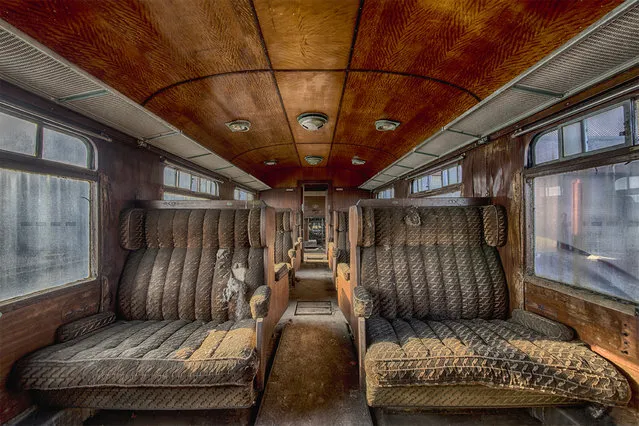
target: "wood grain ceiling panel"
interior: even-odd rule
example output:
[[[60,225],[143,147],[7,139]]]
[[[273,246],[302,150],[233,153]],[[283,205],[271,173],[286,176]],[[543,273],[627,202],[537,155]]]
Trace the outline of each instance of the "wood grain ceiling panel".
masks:
[[[150,110],[207,147],[230,161],[237,155],[246,151],[272,145],[293,144],[291,133],[281,103],[273,76],[270,72],[253,72],[249,73],[221,75],[173,87],[155,96],[146,106]],[[240,119],[251,121],[251,131],[232,133],[224,123]],[[293,151],[292,158],[297,162],[297,156]]]
[[[275,76],[281,93],[288,118],[296,143],[330,143],[332,139],[344,82],[345,72],[311,72],[276,72]],[[299,115],[307,112],[320,112],[328,115],[329,121],[321,130],[310,132],[302,128],[296,120]]]
[[[363,174],[353,170],[343,169],[337,169],[326,167],[294,167],[290,168],[280,168],[273,172],[264,173],[256,176],[262,181],[273,188],[279,188],[296,187],[299,181],[331,181],[334,187],[354,188],[362,184],[366,179]]]
[[[232,162],[239,167],[245,170],[250,170],[254,173],[265,174],[277,174],[280,168],[299,167],[300,163],[297,154],[295,145],[291,143],[283,145],[268,146],[245,152],[235,157]],[[266,166],[263,161],[274,159],[278,161],[277,165],[273,166]]]
[[[0,17],[86,71],[139,103],[158,90],[177,82],[208,75],[233,71],[269,68],[268,62],[260,39],[258,27],[249,0],[192,0],[187,2],[176,0],[135,0],[101,1],[73,0],[45,1],[3,0]]]
[[[340,115],[338,120],[333,149],[340,143],[368,146],[383,150],[398,158],[431,135],[456,117],[477,103],[473,97],[460,89],[438,82],[420,78],[392,74],[369,72],[351,72],[348,76]],[[375,129],[374,122],[380,119],[388,119],[402,122],[396,131],[389,132],[380,132]]]
[[[484,98],[552,52],[621,3],[621,0],[566,0],[544,1],[462,0],[458,1],[420,0],[397,1],[392,0],[365,1],[351,64],[351,69],[373,69],[416,74],[445,80],[467,89]]]
[[[315,143],[313,144],[296,144],[301,164],[304,166],[308,166],[311,167],[304,159],[305,156],[312,155],[321,156],[325,159],[317,166],[311,166],[316,167],[320,166],[325,167],[328,162],[331,148],[331,144],[327,143],[321,144]]]
[[[351,169],[369,178],[388,165],[397,159],[397,158],[387,151],[364,146],[345,144],[333,144],[328,165],[328,166],[336,169]],[[353,165],[351,160],[355,156],[367,161],[364,165]]]
[[[348,63],[360,0],[254,0],[256,11],[272,64],[274,69],[345,69]]]

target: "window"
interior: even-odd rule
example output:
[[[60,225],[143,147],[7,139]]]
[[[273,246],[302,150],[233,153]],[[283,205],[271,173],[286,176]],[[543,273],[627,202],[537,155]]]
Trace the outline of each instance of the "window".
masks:
[[[628,101],[595,113],[577,121],[571,122],[539,135],[533,143],[532,156],[532,164],[536,165],[563,160],[593,152],[610,149],[615,149],[627,145],[632,145],[632,126],[629,118],[632,114],[631,108],[632,104]]]
[[[163,200],[204,200],[216,198],[219,194],[219,188],[217,182],[209,178],[194,173],[190,171],[173,166],[165,166],[163,182],[165,187],[163,195]]]
[[[46,127],[36,120],[23,119],[1,112],[0,117],[0,156],[11,161],[13,154],[32,156],[32,161],[15,163],[15,167],[7,166],[0,168],[0,233],[2,240],[0,247],[0,302],[67,284],[93,278],[96,266],[93,261],[95,239],[92,233],[92,224],[94,215],[97,174],[89,169],[93,167],[93,149],[91,143],[82,136],[70,134]],[[44,160],[60,163],[59,168],[46,168],[47,172],[37,172]]]
[[[376,196],[377,199],[390,199],[394,198],[394,187],[390,187],[377,193]]]
[[[533,176],[531,183],[533,236],[532,241],[532,273],[539,277],[575,286],[628,301],[639,302],[639,160],[636,156],[616,161],[612,155],[608,161],[595,159],[580,169],[574,163],[570,171],[564,171],[563,162],[555,172],[536,174],[534,166],[528,173]],[[553,145],[562,153],[560,161],[569,156],[579,156],[613,147],[622,148],[618,155],[630,152],[626,146],[636,143],[629,128],[630,117],[622,111],[631,103],[625,103],[546,133],[535,140],[533,159],[539,164],[542,157],[537,152],[549,152],[544,149],[537,151],[539,142],[546,138],[542,145],[546,148],[548,139],[557,141],[556,134],[562,135],[558,144]],[[627,118],[620,122],[622,116]]]
[[[424,193],[431,191],[438,190],[449,186],[460,185],[462,181],[462,173],[461,164],[458,163],[447,168],[438,170],[416,178],[411,181],[411,194]],[[460,196],[461,192],[462,191],[451,188],[451,190],[444,193],[437,191],[438,194],[451,197]]]
[[[255,196],[253,193],[247,191],[240,188],[236,188],[234,191],[234,198],[235,200],[248,201],[254,200]]]

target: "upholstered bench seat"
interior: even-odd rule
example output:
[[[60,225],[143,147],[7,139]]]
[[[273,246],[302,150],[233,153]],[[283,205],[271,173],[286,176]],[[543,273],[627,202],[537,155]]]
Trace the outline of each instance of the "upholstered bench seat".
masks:
[[[169,386],[173,387],[203,385],[251,385],[257,371],[258,361],[255,343],[255,320],[248,319],[236,322],[230,321],[220,324],[213,322],[175,320],[171,321],[119,321],[96,332],[70,341],[45,348],[22,360],[18,366],[22,386],[26,389],[37,389],[42,390],[120,386]]]
[[[495,388],[544,393],[556,396],[556,403],[579,399],[609,405],[615,405],[629,397],[627,384],[611,364],[588,349],[581,343],[550,338],[512,321],[482,319],[431,321],[412,319],[396,319],[390,320],[380,317],[372,317],[367,322],[367,337],[368,347],[365,360],[369,401],[370,405],[386,405],[387,401],[378,400],[379,396],[372,388],[415,386],[450,385],[460,386],[479,385]],[[527,404],[535,402],[533,397]]]

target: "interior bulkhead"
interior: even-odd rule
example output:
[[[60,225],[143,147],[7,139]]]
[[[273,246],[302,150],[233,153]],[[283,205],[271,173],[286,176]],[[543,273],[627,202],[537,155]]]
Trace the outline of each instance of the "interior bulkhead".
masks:
[[[0,0],[0,425],[114,424],[399,425],[639,425],[639,0]]]

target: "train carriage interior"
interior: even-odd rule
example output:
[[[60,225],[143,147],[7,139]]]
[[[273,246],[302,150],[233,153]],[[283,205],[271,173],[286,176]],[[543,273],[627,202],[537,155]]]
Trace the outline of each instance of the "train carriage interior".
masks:
[[[639,0],[0,0],[0,425],[26,425],[639,425]]]

